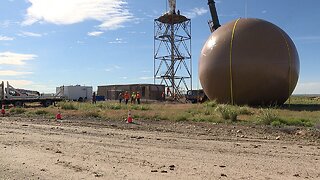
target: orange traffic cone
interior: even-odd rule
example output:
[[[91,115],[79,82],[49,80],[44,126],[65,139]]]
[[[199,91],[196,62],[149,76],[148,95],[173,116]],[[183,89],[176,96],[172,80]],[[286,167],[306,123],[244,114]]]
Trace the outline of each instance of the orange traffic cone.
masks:
[[[56,116],[57,121],[58,120],[62,120],[62,116],[60,112],[59,111],[57,115]]]
[[[2,116],[5,116],[5,109],[3,104],[2,107],[1,112]]]
[[[133,119],[131,115],[131,110],[128,110],[128,112],[127,123],[133,123]]]

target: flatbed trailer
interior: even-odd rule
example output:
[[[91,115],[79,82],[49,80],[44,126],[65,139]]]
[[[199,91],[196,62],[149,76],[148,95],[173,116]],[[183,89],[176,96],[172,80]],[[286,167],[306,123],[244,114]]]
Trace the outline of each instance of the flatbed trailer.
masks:
[[[0,85],[0,100],[2,105],[9,105],[11,104],[17,107],[23,107],[25,103],[32,103],[37,102],[41,104],[43,105],[41,106],[47,107],[57,102],[65,100],[65,98],[60,96],[54,95],[50,96],[46,95],[40,95],[40,93],[38,93],[28,94],[26,91],[22,92],[19,88],[19,90],[12,87],[7,81],[7,85],[5,88],[5,85],[3,81]],[[32,92],[36,92],[34,91],[29,91]]]

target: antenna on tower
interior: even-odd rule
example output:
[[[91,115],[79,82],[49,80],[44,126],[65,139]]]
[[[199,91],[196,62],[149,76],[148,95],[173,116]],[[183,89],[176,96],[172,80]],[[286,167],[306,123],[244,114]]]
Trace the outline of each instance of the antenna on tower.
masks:
[[[166,6],[166,12],[168,12],[168,2],[169,1],[165,0]]]
[[[167,0],[169,1],[170,11],[169,9],[169,14],[175,14],[176,4],[176,0]]]

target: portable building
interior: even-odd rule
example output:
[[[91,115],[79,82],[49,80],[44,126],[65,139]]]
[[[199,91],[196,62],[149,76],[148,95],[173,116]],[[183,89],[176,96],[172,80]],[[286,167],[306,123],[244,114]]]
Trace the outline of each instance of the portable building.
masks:
[[[98,86],[97,95],[100,96],[105,96],[105,99],[110,100],[117,100],[120,92],[123,94],[126,91],[131,94],[134,92],[139,92],[141,96],[141,99],[152,100],[161,100],[161,93],[165,91],[165,87],[164,85],[146,84],[130,84],[126,85],[112,85]]]

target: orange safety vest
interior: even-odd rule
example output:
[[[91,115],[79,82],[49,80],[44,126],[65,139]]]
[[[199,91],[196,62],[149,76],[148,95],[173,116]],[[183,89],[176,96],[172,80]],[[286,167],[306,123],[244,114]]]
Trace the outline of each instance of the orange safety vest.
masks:
[[[130,96],[129,93],[125,93],[124,96],[125,99],[129,99]]]

